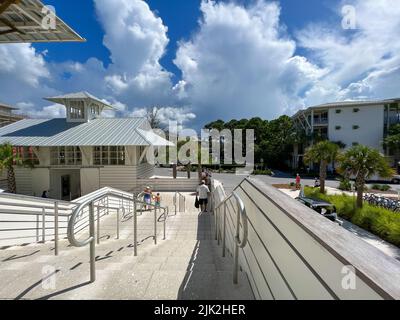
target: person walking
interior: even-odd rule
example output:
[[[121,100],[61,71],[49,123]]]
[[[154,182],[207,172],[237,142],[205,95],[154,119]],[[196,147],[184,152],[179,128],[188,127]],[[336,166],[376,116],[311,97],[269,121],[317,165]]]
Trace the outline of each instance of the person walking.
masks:
[[[199,203],[201,211],[202,212],[207,212],[208,198],[210,191],[204,180],[202,180],[201,184],[197,189],[196,195],[199,197]]]
[[[146,202],[145,210],[149,210],[150,208],[152,196],[152,192],[150,187],[146,187],[144,191],[144,195],[143,196],[145,204]]]
[[[295,182],[296,180],[296,190],[299,190],[301,186],[301,178],[299,174],[297,174],[296,178]]]
[[[153,198],[155,202],[155,206],[157,207],[161,207],[161,198],[160,193],[156,193],[158,194]]]

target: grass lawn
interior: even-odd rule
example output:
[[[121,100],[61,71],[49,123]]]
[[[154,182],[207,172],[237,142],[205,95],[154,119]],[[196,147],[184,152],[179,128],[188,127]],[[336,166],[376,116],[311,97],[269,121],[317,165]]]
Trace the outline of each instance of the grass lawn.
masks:
[[[340,195],[331,195],[321,194],[318,189],[306,187],[305,192],[306,196],[309,197],[322,200],[327,201],[335,205],[338,215],[343,218],[366,230],[395,245],[400,247],[400,214],[386,209],[366,204],[360,209],[355,209],[355,200],[353,197],[344,194]]]

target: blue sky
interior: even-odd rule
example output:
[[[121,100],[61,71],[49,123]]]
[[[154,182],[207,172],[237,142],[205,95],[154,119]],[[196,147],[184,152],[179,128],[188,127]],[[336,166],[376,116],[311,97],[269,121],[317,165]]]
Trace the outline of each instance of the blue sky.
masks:
[[[210,120],[255,117],[272,119],[284,114],[292,114],[300,108],[333,101],[392,98],[400,96],[400,2],[396,0],[214,0],[91,0],[79,1],[46,0],[46,4],[54,6],[58,15],[86,39],[86,43],[24,44],[0,46],[0,100],[17,106],[25,113],[34,117],[63,117],[64,108],[44,101],[42,97],[85,90],[115,105],[118,111],[108,116],[142,116],[147,107],[156,106],[160,107],[163,121],[176,120],[184,126],[199,127]],[[342,27],[342,8],[349,4],[354,12],[355,30],[347,30]]]
[[[47,57],[49,61],[61,62],[69,59],[84,62],[91,57],[96,57],[102,60],[106,66],[110,63],[110,52],[103,44],[104,33],[101,24],[98,20],[93,2],[89,0],[80,1],[80,10],[76,10],[76,1],[52,0],[45,3],[55,7],[57,14],[87,40],[86,44],[78,44],[74,43],[38,44],[33,46],[39,50],[49,50]],[[190,38],[191,34],[198,28],[198,21],[201,17],[200,4],[202,0],[146,0],[150,7],[163,21],[168,27],[168,36],[170,40],[167,51],[161,62],[166,69],[175,74],[175,80],[180,78],[181,72],[173,62],[176,53],[178,41]],[[280,4],[282,8],[281,17],[289,33],[294,33],[312,21],[317,22],[332,19],[332,11],[339,1],[333,0],[281,0]],[[235,1],[244,5],[250,4],[250,0]],[[303,51],[298,48],[299,53]]]

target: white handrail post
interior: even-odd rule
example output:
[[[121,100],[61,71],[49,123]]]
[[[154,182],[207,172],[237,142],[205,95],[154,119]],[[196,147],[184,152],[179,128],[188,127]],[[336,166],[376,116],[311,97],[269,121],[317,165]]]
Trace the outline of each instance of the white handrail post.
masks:
[[[137,212],[136,203],[137,202],[133,201],[133,213],[134,231],[134,256],[137,256]]]
[[[96,241],[97,239],[97,244],[100,244],[100,209],[98,205],[97,207],[97,237]]]
[[[120,237],[120,210],[118,207],[117,212],[117,239],[121,238]]]
[[[227,205],[225,201],[224,205],[223,222],[223,227],[222,244],[222,257],[225,257],[226,253],[226,213]]]
[[[40,226],[39,219],[39,215],[36,215],[36,242],[39,242],[39,227],[40,229],[39,224]]]
[[[42,242],[45,243],[46,235],[46,218],[45,209],[43,206],[42,211]]]
[[[167,207],[168,208],[164,209],[164,214],[163,229],[163,240],[166,240],[166,220],[168,216],[169,212],[169,208]]]
[[[217,217],[218,224],[217,235],[217,242],[218,246],[220,245],[221,241],[221,235],[220,226],[220,222],[219,220],[221,219],[220,215],[221,209],[220,207],[216,209],[214,209],[216,213]]]
[[[214,207],[213,206],[213,211],[215,223],[215,240],[218,240],[218,225],[217,212],[214,211]],[[211,193],[211,202],[213,202],[215,198],[214,197],[213,193]]]
[[[174,201],[175,211],[175,215],[177,215],[177,192],[175,192]]]
[[[89,206],[89,231],[91,239],[90,244],[90,282],[93,282],[92,283],[96,280],[95,259],[96,259],[95,254],[95,245],[96,241],[95,240],[95,232],[94,211],[94,202],[92,201]]]
[[[54,232],[55,250],[55,255],[58,256],[58,202],[55,202],[54,213]]]
[[[156,246],[157,242],[157,209],[158,208],[154,207],[154,243]]]
[[[109,215],[109,198],[108,194],[106,198],[107,204],[107,215]]]
[[[237,203],[237,207],[238,213],[237,211],[236,228],[235,242],[234,257],[234,265],[233,278],[233,282],[234,284],[238,284],[238,279],[239,265],[238,261],[239,251],[239,246],[238,242],[240,237],[240,207],[239,203]]]

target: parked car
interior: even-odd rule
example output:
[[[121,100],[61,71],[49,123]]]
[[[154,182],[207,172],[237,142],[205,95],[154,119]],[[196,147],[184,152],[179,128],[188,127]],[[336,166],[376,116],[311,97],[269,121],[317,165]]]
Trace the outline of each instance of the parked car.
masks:
[[[299,197],[295,199],[313,210],[322,215],[326,218],[341,225],[344,223],[340,220],[339,220],[337,215],[335,206],[331,203],[306,197]]]
[[[391,182],[395,184],[400,184],[400,175],[394,175],[392,178]]]
[[[400,184],[400,174],[396,174],[388,178],[384,178],[377,175],[374,176],[367,180],[369,181],[366,182],[382,182],[396,184]]]

